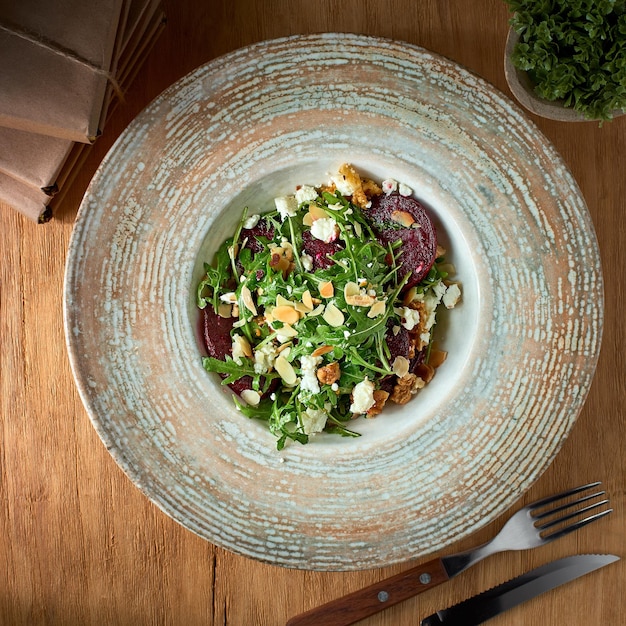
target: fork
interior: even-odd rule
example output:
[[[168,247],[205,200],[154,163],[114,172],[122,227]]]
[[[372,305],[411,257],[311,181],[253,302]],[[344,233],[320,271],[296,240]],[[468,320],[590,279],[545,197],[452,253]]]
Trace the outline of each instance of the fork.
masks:
[[[592,502],[596,498],[605,495],[605,491],[583,494],[599,486],[601,482],[594,482],[536,501],[521,509],[511,517],[492,540],[471,550],[434,559],[381,581],[332,601],[294,617],[287,622],[287,626],[347,626],[427,590],[452,578],[483,559],[498,552],[529,549],[546,544],[609,514],[614,509],[606,507],[608,499]],[[576,494],[578,499],[567,501]]]

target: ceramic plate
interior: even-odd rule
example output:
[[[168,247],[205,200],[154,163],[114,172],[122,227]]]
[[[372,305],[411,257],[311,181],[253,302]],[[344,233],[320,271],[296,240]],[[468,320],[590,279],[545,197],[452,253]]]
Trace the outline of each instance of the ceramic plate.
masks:
[[[65,290],[65,320],[70,359],[80,393],[94,426],[115,460],[144,494],[182,525],[213,543],[243,555],[282,566],[323,570],[350,570],[382,566],[432,553],[488,523],[510,506],[547,467],[567,437],[589,390],[600,346],[603,306],[600,259],[592,224],[579,189],[559,155],[519,109],[483,80],[448,60],[409,44],[361,36],[326,34],[263,42],[211,61],[173,85],[144,110],[117,141],[95,175],[81,206],[69,249]],[[245,205],[253,212],[273,207],[273,197],[294,192],[296,184],[320,184],[345,161],[376,180],[392,177],[409,185],[430,210],[463,287],[463,302],[442,318],[439,339],[450,355],[431,383],[408,405],[350,425],[363,434],[357,439],[318,434],[310,445],[290,445],[280,452],[263,424],[238,414],[228,391],[202,369],[194,291],[204,264],[235,225]]]

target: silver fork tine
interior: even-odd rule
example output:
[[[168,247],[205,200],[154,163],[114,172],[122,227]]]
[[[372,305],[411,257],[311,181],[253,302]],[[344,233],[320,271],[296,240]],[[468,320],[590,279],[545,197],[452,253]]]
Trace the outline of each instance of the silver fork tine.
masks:
[[[535,525],[540,530],[545,530],[552,527],[560,524],[576,517],[593,509],[597,508],[601,506],[609,503],[609,499],[604,500],[585,507],[581,508],[570,513],[557,519],[547,522],[541,525]]]
[[[600,491],[584,497],[583,497],[555,508],[550,509],[538,514],[532,516],[538,520],[548,517],[572,507],[583,503],[592,499],[600,496],[605,495],[606,491]],[[608,500],[604,500],[604,501],[597,504],[603,504],[608,502]]]
[[[546,541],[551,541],[562,537],[606,515],[610,514],[614,510],[610,508],[581,520],[578,521],[560,530],[550,534],[546,538],[545,536]]]
[[[600,485],[602,483],[599,481],[577,487],[563,492],[537,501],[530,504],[528,508],[536,509],[548,504],[552,503],[570,496]]]

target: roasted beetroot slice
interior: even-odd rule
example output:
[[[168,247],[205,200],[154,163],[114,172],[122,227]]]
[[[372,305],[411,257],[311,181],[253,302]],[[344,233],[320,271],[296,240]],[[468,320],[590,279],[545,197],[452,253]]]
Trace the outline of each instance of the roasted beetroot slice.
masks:
[[[242,242],[247,238],[248,240],[246,246],[251,249],[253,253],[258,253],[263,251],[264,247],[262,243],[258,239],[259,237],[263,237],[270,241],[274,238],[274,228],[266,219],[261,218],[257,224],[251,229],[242,228],[239,240]]]
[[[385,230],[378,233],[378,238],[382,245],[386,246],[400,240],[402,245],[396,250],[399,260],[398,278],[403,279],[405,275],[411,273],[404,289],[405,290],[421,282],[428,274],[435,261],[437,245],[434,230],[427,232],[420,228],[407,228],[398,230]]]
[[[324,269],[331,267],[334,263],[328,256],[332,255],[344,248],[343,242],[338,239],[332,242],[327,243],[314,237],[309,230],[305,230],[302,234],[302,251],[312,257],[313,261],[313,270]]]
[[[412,197],[403,196],[396,192],[387,195],[383,194],[372,198],[371,207],[364,211],[365,216],[375,229],[380,230],[386,230],[391,222],[397,226],[408,226],[407,217],[401,214],[406,212],[422,228],[434,231],[434,227],[427,212],[421,203]]]
[[[390,355],[389,362],[392,364],[397,356],[402,356],[408,359],[411,347],[411,341],[409,333],[405,327],[399,326],[400,330],[394,335],[393,328],[394,324],[392,319],[389,324],[387,324],[386,341],[390,351]]]
[[[437,252],[437,238],[434,225],[424,207],[417,200],[395,193],[375,197],[372,201],[372,206],[364,213],[377,235],[380,242],[385,246],[398,240],[402,242],[401,250],[399,278],[403,278],[407,273],[411,274],[405,289],[418,283],[425,278],[434,263]]]
[[[232,350],[232,340],[230,336],[230,332],[233,326],[235,318],[224,318],[217,315],[210,304],[203,309],[203,336],[208,355],[214,358],[224,360],[226,355],[230,355]]]
[[[207,305],[203,311],[203,333],[205,346],[209,355],[214,358],[221,360],[225,360],[225,355],[232,355],[232,340],[230,334],[235,318],[223,318],[215,314],[212,305]],[[249,376],[245,376],[229,384],[230,389],[239,396],[243,390],[252,389],[252,378]],[[276,389],[278,381],[274,380],[270,386],[266,396]],[[226,374],[219,374],[222,379],[226,378]]]

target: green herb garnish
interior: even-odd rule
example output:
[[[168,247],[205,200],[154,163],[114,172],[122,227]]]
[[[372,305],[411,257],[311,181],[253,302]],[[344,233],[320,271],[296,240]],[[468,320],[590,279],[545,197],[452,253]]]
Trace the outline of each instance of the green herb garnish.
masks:
[[[589,119],[609,120],[615,110],[626,110],[626,0],[505,0],[514,14],[510,23],[520,37],[511,58],[515,67],[528,73],[538,96],[549,101],[561,100],[565,106],[575,109]]]

